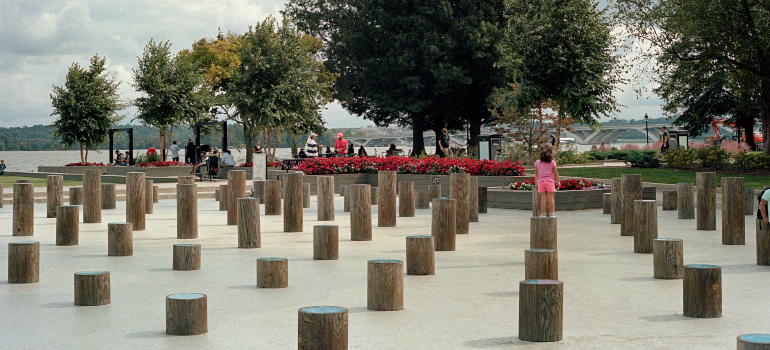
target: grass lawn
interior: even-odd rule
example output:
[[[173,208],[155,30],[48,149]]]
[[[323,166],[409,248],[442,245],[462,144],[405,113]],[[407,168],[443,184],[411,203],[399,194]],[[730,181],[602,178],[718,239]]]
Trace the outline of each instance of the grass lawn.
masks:
[[[586,167],[584,168],[568,168],[558,169],[559,175],[564,176],[603,179],[607,180],[619,177],[623,174],[642,174],[644,182],[649,182],[671,184],[675,184],[679,182],[690,182],[695,183],[696,179],[696,173],[692,172],[669,169],[643,168],[611,167]],[[761,189],[770,184],[770,177],[739,174],[717,173],[717,187],[721,187],[721,177],[744,177],[744,186],[756,189]]]
[[[46,178],[40,178],[16,176],[12,176],[2,175],[0,178],[0,184],[2,184],[3,188],[9,189],[13,189],[13,184],[19,179],[31,179],[35,187],[46,187]],[[83,181],[72,180],[63,180],[63,186],[81,186]]]

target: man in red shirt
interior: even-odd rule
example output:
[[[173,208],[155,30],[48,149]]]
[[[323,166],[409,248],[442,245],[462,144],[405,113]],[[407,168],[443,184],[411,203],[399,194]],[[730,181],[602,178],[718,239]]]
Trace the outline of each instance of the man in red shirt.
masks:
[[[335,152],[339,155],[345,154],[347,151],[348,145],[348,141],[344,139],[343,138],[343,133],[339,132],[337,135],[337,140],[335,140]]]

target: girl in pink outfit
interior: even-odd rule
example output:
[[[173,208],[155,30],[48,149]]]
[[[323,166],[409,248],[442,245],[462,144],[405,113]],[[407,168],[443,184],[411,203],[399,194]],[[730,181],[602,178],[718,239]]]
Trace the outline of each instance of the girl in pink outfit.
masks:
[[[540,150],[540,159],[534,163],[535,169],[535,177],[541,200],[540,201],[540,216],[546,215],[548,206],[551,209],[550,216],[554,216],[555,207],[554,200],[554,194],[556,190],[556,184],[559,183],[559,175],[556,166],[556,161],[552,159],[552,153],[551,148],[547,146],[543,146]]]

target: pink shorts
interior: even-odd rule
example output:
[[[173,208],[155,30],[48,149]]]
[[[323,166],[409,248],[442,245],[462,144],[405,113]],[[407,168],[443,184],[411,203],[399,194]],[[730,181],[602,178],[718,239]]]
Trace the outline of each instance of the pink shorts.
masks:
[[[554,182],[550,181],[543,181],[539,183],[538,184],[538,192],[554,192],[556,191],[555,184]]]

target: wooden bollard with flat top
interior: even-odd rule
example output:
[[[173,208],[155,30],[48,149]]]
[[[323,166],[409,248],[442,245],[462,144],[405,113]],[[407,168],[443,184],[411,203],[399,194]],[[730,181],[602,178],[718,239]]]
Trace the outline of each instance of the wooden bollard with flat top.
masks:
[[[79,236],[79,206],[60,206],[57,208],[56,227],[56,245],[64,246],[77,245]]]
[[[228,202],[227,197],[228,193],[227,186],[225,183],[224,185],[220,185],[219,194],[219,211],[227,211],[227,206]]]
[[[69,201],[70,205],[82,205],[83,203],[83,188],[81,187],[70,187],[69,190]]]
[[[488,190],[487,187],[479,187],[478,190],[478,199],[479,213],[487,213],[487,194]]]
[[[470,206],[469,203],[470,197],[469,193],[470,189],[470,174],[464,173],[452,173],[450,176],[450,198],[455,199],[456,201],[456,226],[457,234],[469,234],[469,229]]]
[[[398,193],[399,205],[398,209],[400,217],[415,217],[415,207],[414,186],[414,182],[399,182],[398,185]]]
[[[108,223],[108,256],[133,256],[133,243],[132,224],[128,222],[122,222],[118,223]]]
[[[721,267],[714,265],[693,264],[684,266],[683,299],[683,315],[687,317],[702,318],[718,318],[722,316],[722,292]]]
[[[428,185],[428,189],[431,203],[433,199],[440,198],[442,197],[441,190],[441,185],[435,184],[431,185]]]
[[[0,184],[0,208],[3,208],[3,200],[2,202],[3,194],[3,186],[1,182]]]
[[[377,311],[392,311],[403,310],[403,262],[399,260],[382,259],[380,260],[368,260],[367,287],[367,309]]]
[[[537,186],[533,186],[532,193],[532,216],[534,217],[539,216],[542,214],[546,214],[549,209],[548,207],[545,212],[541,213],[541,197],[538,191],[538,190]]]
[[[101,186],[101,205],[102,209],[116,209],[117,196],[116,195],[116,184],[112,183],[106,183],[108,184],[103,183]]]
[[[434,238],[434,244],[436,251],[455,251],[456,235],[456,200],[448,198],[443,198],[439,197],[432,200],[432,206],[431,234]]]
[[[418,209],[429,209],[430,207],[430,200],[428,190],[417,190],[415,193],[415,208]]]
[[[664,190],[662,194],[662,210],[677,210],[677,190]]]
[[[763,219],[756,219],[756,246],[757,264],[764,266],[770,266],[770,225],[766,224]]]
[[[351,201],[352,209],[350,214],[351,240],[356,241],[368,241],[372,240],[372,216],[370,193],[371,195],[370,185],[362,184],[348,186],[347,191]]]
[[[740,177],[722,177],[721,181],[722,189],[722,244],[727,245],[745,245],[745,221],[744,178]]]
[[[178,176],[178,184],[195,184],[195,176],[189,175],[186,175],[182,176]]]
[[[182,239],[192,239],[198,237],[198,221],[197,198],[197,184],[177,184],[177,238]]]
[[[634,226],[634,214],[633,201],[642,199],[642,175],[638,174],[622,174],[621,179],[621,213],[621,236],[634,236],[635,229]]]
[[[14,284],[21,283],[35,283],[39,282],[40,245],[38,241],[17,241],[8,243],[8,283]]]
[[[340,191],[343,197],[343,212],[350,212],[350,203],[349,188],[350,184],[345,186],[341,186]]]
[[[696,222],[697,230],[716,230],[716,173],[710,172],[698,172],[696,175],[696,182],[697,190],[696,199],[697,203],[696,212]]]
[[[633,204],[634,218],[633,224],[634,230],[634,253],[653,253],[653,242],[658,236],[657,207],[657,202],[654,200],[635,200]]]
[[[525,256],[524,260],[525,264],[525,279],[528,280],[537,279],[558,280],[558,251],[551,249],[527,249],[525,252]]]
[[[397,176],[395,171],[378,171],[378,227],[396,227],[396,206]]]
[[[737,337],[737,346],[736,350],[770,350],[770,334],[744,334]]]
[[[317,225],[313,227],[313,260],[338,260],[338,253],[339,231],[337,225]]]
[[[654,240],[653,245],[654,279],[682,279],[684,274],[683,259],[683,241],[680,239],[666,238],[659,238]]]
[[[145,173],[141,172],[128,172],[126,176],[126,222],[131,222],[134,231],[141,231],[145,229],[145,218],[146,214],[145,207],[145,196],[146,192],[145,187]]]
[[[275,180],[266,180],[263,185],[264,191],[265,215],[281,215],[281,207],[282,203],[281,194],[281,181]]]
[[[244,170],[230,170],[227,174],[228,179],[227,188],[228,192],[227,197],[227,225],[237,225],[237,199],[245,197],[245,183],[246,179]]]
[[[285,196],[283,206],[284,215],[283,216],[283,232],[301,232],[304,230],[303,219],[303,206],[302,191],[304,174],[301,172],[290,173],[284,174],[285,186]]]
[[[18,183],[19,182],[13,184],[13,229],[12,236],[32,236],[34,229],[34,185],[31,183]]]
[[[478,178],[472,176],[470,177],[469,198],[469,222],[479,222],[479,213],[478,190]]]
[[[154,185],[153,188],[153,203],[159,203],[159,198],[160,188],[158,185]]]
[[[550,249],[557,250],[557,217],[532,217],[530,220],[530,249]]]
[[[553,342],[562,340],[563,324],[563,282],[555,280],[532,279],[519,282],[519,332],[518,336],[520,340],[536,342]]]
[[[47,209],[47,218],[56,218],[56,207],[63,205],[63,175],[47,175],[46,178]],[[0,203],[2,200],[0,196]]]
[[[371,205],[373,206],[377,206],[378,204],[379,198],[378,193],[379,195],[379,188],[375,187],[371,187],[370,192],[371,190]]]
[[[79,272],[74,274],[74,304],[80,306],[97,306],[106,305],[111,303],[110,286],[110,273],[107,271],[87,271],[85,272]]]
[[[257,258],[257,288],[284,288],[288,287],[288,259],[275,257]]]
[[[260,221],[259,212],[259,198],[246,197],[248,198],[239,198],[237,202],[238,204],[238,248],[261,248],[261,243]]]
[[[145,210],[146,214],[153,214],[154,208],[154,203],[153,199],[154,195],[154,181],[152,180],[147,180],[146,178],[145,188],[147,192],[146,191],[145,200]]]
[[[181,294],[171,294],[166,297],[166,333],[170,335],[194,335],[203,334],[208,331],[207,324],[207,297],[205,294],[193,293],[185,293]]]
[[[100,170],[88,169],[83,172],[83,223],[101,223],[101,174]]]
[[[310,184],[308,183],[304,183],[303,185],[303,189],[302,193],[303,197],[303,208],[310,208]]]
[[[686,182],[677,183],[677,209],[678,219],[695,219],[695,215],[694,198],[693,192],[694,188],[692,183]]]
[[[348,310],[344,308],[332,306],[314,306],[299,309],[298,320],[298,350],[348,350]]]
[[[252,183],[252,197],[260,199],[260,203],[265,203],[264,184],[265,180],[253,180]]]
[[[201,266],[201,248],[200,244],[173,244],[173,270],[185,271],[200,270]]]
[[[317,176],[317,221],[334,221],[334,176]]]
[[[419,235],[417,236],[406,236],[406,250],[407,272],[408,275],[435,275],[435,250],[433,244],[433,236]]]
[[[744,198],[745,202],[744,207],[745,212],[744,212],[746,216],[754,215],[755,212],[754,205],[755,200],[754,189],[750,187],[745,187],[744,190]]]
[[[611,224],[620,224],[622,216],[621,196],[622,192],[622,183],[621,178],[611,178]]]
[[[602,196],[602,204],[603,214],[611,214],[612,210],[612,194],[610,193],[603,193]]]

